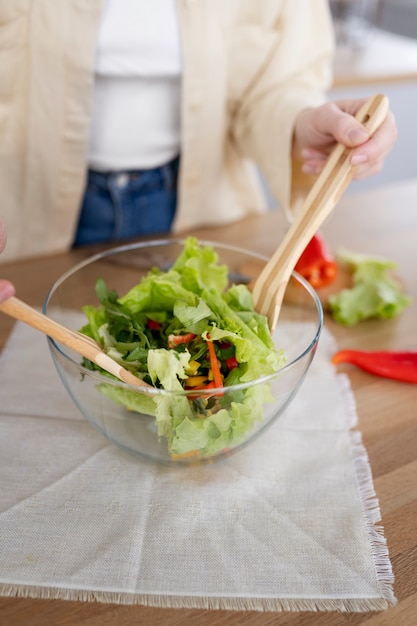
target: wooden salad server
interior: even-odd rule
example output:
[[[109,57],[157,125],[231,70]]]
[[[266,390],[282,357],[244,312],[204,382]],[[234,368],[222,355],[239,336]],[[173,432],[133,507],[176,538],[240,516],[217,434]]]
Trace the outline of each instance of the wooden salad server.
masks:
[[[252,290],[255,308],[258,312],[267,316],[271,332],[275,329],[284,293],[292,272],[298,260],[308,243],[331,212],[352,179],[355,168],[350,162],[350,156],[353,149],[337,144],[330,155],[325,166],[315,182],[305,200],[303,205],[290,226],[281,244],[252,284]],[[380,93],[368,99],[356,116],[371,137],[385,119],[389,109],[388,98]]]
[[[143,388],[153,388],[132,373],[121,366],[104,352],[97,342],[81,333],[68,328],[62,325],[15,297],[11,297],[0,304],[0,311],[19,321],[23,322],[73,350],[82,356],[93,362],[122,381],[130,385]]]

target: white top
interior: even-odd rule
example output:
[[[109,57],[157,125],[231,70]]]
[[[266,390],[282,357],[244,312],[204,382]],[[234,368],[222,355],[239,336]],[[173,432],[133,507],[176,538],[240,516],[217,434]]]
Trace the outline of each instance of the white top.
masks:
[[[149,168],[164,164],[179,154],[180,140],[180,88],[181,66],[180,39],[174,0],[105,0],[98,40],[95,71],[95,82],[89,156],[89,167],[101,171]]]

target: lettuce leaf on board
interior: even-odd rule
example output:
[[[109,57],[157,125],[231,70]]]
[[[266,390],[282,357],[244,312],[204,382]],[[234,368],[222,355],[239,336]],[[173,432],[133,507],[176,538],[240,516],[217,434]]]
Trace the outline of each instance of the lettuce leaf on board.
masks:
[[[373,318],[382,319],[390,319],[395,317],[411,304],[411,298],[405,294],[402,285],[392,272],[396,267],[395,263],[382,257],[372,256],[342,250],[338,255],[339,262],[345,264],[352,272],[353,287],[349,289],[345,289],[329,298],[329,306],[333,317],[338,323],[348,326],[352,326],[364,320]]]

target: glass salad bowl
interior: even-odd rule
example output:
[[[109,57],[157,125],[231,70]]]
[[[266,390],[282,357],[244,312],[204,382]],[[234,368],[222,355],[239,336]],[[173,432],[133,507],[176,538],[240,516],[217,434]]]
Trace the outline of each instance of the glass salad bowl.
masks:
[[[107,353],[150,385],[139,388],[116,379],[68,348],[48,338],[51,355],[61,379],[71,398],[88,422],[114,444],[146,460],[169,464],[192,464],[228,455],[246,445],[273,424],[296,395],[313,359],[322,328],[323,314],[319,298],[308,282],[294,272],[272,337],[265,319],[254,311],[248,286],[268,259],[260,255],[234,246],[202,241],[190,237],[184,240],[160,240],[119,246],[84,260],[65,273],[52,287],[44,303],[44,313],[64,325],[87,334],[102,344]]]

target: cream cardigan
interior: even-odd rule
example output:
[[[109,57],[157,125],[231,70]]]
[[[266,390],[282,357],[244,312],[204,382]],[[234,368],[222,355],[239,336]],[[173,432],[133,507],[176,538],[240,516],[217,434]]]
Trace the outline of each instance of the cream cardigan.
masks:
[[[300,109],[322,103],[331,80],[331,62],[334,46],[332,25],[327,0],[176,0],[182,40],[183,71],[181,161],[178,208],[173,230],[179,232],[203,225],[226,223],[265,209],[265,200],[253,167],[255,161],[263,172],[273,194],[284,209],[290,211],[291,139],[294,120]],[[0,4],[0,214],[6,223],[9,235],[7,248],[0,261],[61,251],[71,246],[86,176],[95,53],[102,0],[6,0]]]

